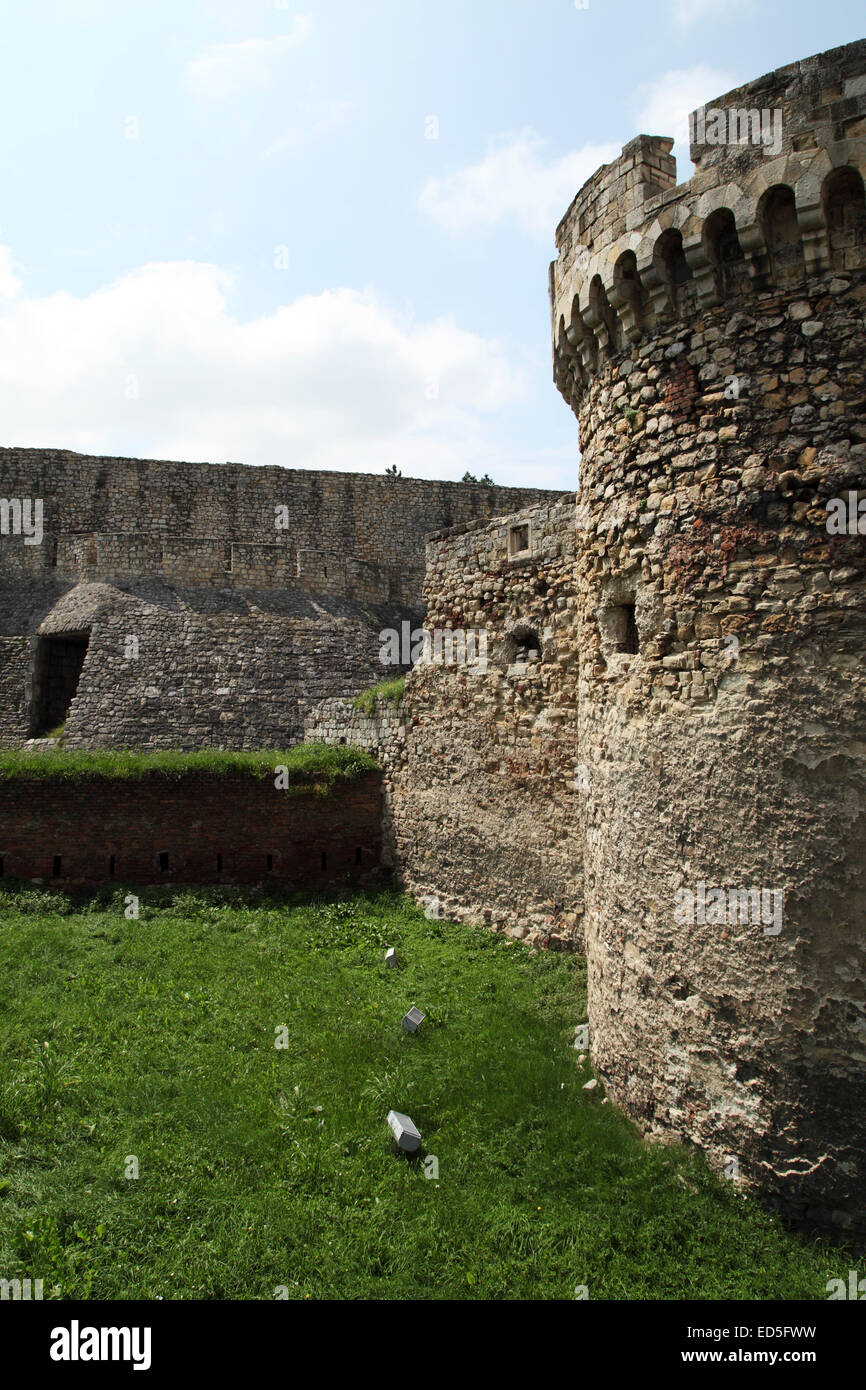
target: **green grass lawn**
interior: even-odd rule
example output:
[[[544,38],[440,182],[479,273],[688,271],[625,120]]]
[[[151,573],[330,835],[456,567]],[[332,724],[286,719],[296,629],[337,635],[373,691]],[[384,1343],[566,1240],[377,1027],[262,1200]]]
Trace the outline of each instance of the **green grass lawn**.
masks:
[[[586,1284],[591,1299],[826,1298],[825,1282],[848,1269],[848,1257],[785,1233],[778,1221],[709,1173],[700,1157],[683,1149],[648,1146],[597,1090],[582,1090],[591,1073],[570,1045],[576,1024],[585,1018],[583,962],[577,957],[538,953],[478,929],[428,920],[412,903],[394,894],[292,903],[222,890],[144,890],[140,920],[125,920],[121,890],[73,906],[60,895],[8,888],[0,896],[0,1278],[44,1278],[46,1297],[269,1299],[284,1285],[290,1298],[571,1299]],[[439,1164],[438,1181],[392,1150],[385,1119],[389,1107],[409,1113]],[[400,1017],[414,1002],[428,1015],[417,1036],[403,1033]],[[382,956],[390,944],[399,948],[400,968],[387,969]],[[284,1027],[289,1046],[274,1047]]]

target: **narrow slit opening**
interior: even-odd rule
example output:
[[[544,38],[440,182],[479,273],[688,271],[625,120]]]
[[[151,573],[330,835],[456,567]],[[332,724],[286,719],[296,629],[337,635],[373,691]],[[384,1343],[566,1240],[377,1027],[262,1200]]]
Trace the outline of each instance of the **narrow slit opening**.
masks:
[[[639,637],[635,614],[635,604],[624,604],[625,630],[621,650],[628,654],[637,654],[639,649]]]

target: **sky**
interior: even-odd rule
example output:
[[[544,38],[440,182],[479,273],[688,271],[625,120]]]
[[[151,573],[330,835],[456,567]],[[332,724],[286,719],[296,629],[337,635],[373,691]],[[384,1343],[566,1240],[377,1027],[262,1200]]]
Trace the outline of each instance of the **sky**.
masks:
[[[242,0],[0,0],[0,446],[68,448],[95,454],[380,473],[395,464],[405,476],[450,479],[486,473],[499,483],[574,489],[577,479],[578,425],[552,384],[547,287],[556,224],[583,182],[637,133],[673,135],[680,182],[692,171],[684,136],[687,111],[777,67],[863,36],[862,5],[841,0],[658,0],[650,6],[622,0]]]

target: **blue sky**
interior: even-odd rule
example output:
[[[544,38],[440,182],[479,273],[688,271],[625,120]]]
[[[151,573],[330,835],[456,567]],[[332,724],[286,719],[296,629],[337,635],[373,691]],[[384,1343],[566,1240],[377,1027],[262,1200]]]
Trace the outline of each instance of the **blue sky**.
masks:
[[[579,10],[572,0],[291,0],[151,0],[146,4],[117,0],[0,1],[0,445],[68,447],[97,453],[380,472],[394,463],[408,476],[459,478],[466,469],[504,483],[575,487],[578,427],[551,383],[547,283],[555,226],[581,182],[636,133],[681,134],[686,111],[767,70],[863,36],[862,7],[846,1],[659,0],[653,5],[596,0]],[[692,169],[685,148],[677,146],[680,179]]]

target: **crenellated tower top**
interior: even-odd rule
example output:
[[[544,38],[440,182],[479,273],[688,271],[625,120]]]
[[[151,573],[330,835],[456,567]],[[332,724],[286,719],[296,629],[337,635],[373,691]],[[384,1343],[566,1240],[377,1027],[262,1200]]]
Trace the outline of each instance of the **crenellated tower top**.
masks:
[[[549,269],[555,383],[576,414],[586,388],[607,360],[679,322],[697,319],[710,307],[766,291],[790,290],[817,277],[866,268],[866,39],[783,67],[711,101],[690,116],[691,156],[697,167],[688,182],[677,184],[672,138],[640,135],[625,145],[619,158],[597,170],[580,190],[556,230],[558,256]]]

